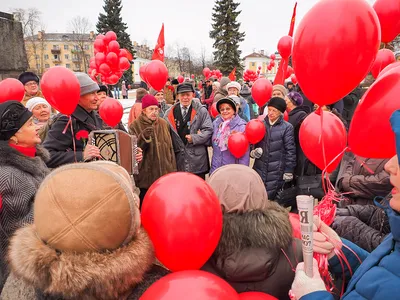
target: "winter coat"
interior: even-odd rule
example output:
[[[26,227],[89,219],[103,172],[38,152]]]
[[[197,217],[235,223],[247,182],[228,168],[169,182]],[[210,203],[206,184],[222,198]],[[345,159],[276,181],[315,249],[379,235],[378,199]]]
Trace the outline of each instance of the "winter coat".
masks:
[[[142,104],[141,102],[136,103],[135,101],[135,103],[131,108],[130,113],[129,111],[128,126],[139,117],[142,111]]]
[[[49,171],[45,163],[49,158],[49,153],[43,148],[37,145],[37,150],[36,157],[32,158],[24,155],[13,148],[10,147],[7,141],[1,141],[0,144],[0,235],[0,292],[7,277],[8,271],[6,260],[6,254],[8,247],[10,238],[18,228],[22,227],[25,223],[32,223],[33,219],[33,205],[35,195],[42,181]]]
[[[173,147],[168,123],[164,119],[158,118],[154,123],[143,114],[142,114],[129,126],[129,133],[138,137],[138,145],[143,151],[143,159],[139,165],[139,175],[135,175],[135,182],[137,187],[147,189],[159,178],[162,176],[172,172],[176,172],[176,166],[175,155]],[[148,140],[145,139],[142,133],[144,129],[153,126],[154,130],[154,135]]]
[[[283,177],[284,173],[294,173],[296,162],[296,150],[293,125],[283,120],[283,116],[281,116],[274,125],[270,125],[268,117],[263,121],[266,128],[266,133],[262,141],[255,145],[255,148],[263,148],[263,153],[261,158],[255,160],[253,168],[261,177],[267,190],[269,199],[275,199],[277,190],[283,186],[284,182]]]
[[[218,145],[217,136],[218,130],[223,121],[222,117],[219,115],[213,123],[213,131],[212,142],[213,152],[211,166],[210,175],[218,168],[225,165],[229,164],[233,164],[237,163],[249,166],[250,159],[249,154],[249,147],[245,154],[241,158],[237,159],[231,154],[229,150],[222,151]],[[245,131],[246,123],[243,119],[237,115],[230,121],[230,131],[243,132]]]
[[[359,90],[358,88],[354,90],[349,94],[342,99],[343,101],[344,106],[342,114],[343,118],[347,121],[348,124],[350,124],[356,108],[358,104],[360,99],[359,96]]]
[[[286,214],[277,214],[276,210],[267,209],[263,210],[253,210],[240,213],[223,213],[223,232],[218,245],[212,256],[202,269],[218,276],[226,281],[239,293],[251,291],[255,291],[267,293],[281,300],[289,299],[288,294],[295,275],[292,268],[296,268],[297,263],[302,261],[301,241],[292,238],[290,225]]]
[[[347,153],[341,164],[336,185],[337,190],[342,193],[350,193],[345,195],[350,201],[342,201],[341,205],[358,204],[373,204],[373,199],[377,196],[384,197],[389,194],[392,189],[389,178],[389,174],[383,169],[388,159],[373,159],[357,157],[351,153]],[[371,174],[364,165],[368,167],[374,174]]]
[[[228,93],[226,89],[219,88],[215,93],[214,96],[213,103],[219,102],[217,101],[228,96]]]
[[[210,145],[210,141],[213,131],[212,122],[207,110],[198,100],[192,100],[192,112],[190,118],[190,134],[194,142],[185,144],[182,140],[177,131],[176,121],[174,117],[174,109],[180,109],[180,104],[179,102],[171,107],[166,113],[165,118],[168,121],[171,128],[171,134],[173,146],[175,152],[177,168],[178,171],[194,173],[195,174],[204,174],[209,172],[209,162],[207,146]]]
[[[247,122],[251,120],[249,104],[248,106],[247,100],[242,97],[240,97],[240,108],[243,115],[243,117],[242,118]]]
[[[332,227],[338,234],[340,236],[352,242],[369,252],[371,252],[378,247],[390,231],[389,220],[384,210],[380,207],[373,205],[350,205],[345,208],[338,208],[336,216],[334,221]]]
[[[160,108],[159,115],[160,118],[164,118],[165,114],[169,109],[172,106],[168,104],[164,101],[160,102],[162,103],[159,103]]]
[[[250,112],[250,119],[254,119],[257,118],[258,114],[258,106],[255,102],[251,94],[251,89],[246,85],[244,85],[241,90],[240,94],[247,102],[249,106]]]
[[[45,98],[43,94],[39,89],[38,92],[34,95],[30,95],[25,93],[23,100],[21,102],[25,107],[26,105],[27,101],[35,97]]]
[[[122,96],[128,96],[128,93],[127,88],[125,84],[122,84],[121,87],[121,92]]]
[[[363,300],[398,299],[400,294],[400,276],[399,272],[400,268],[400,214],[389,207],[385,208],[388,217],[392,233],[370,254],[355,245],[344,240],[345,244],[353,250],[357,254],[358,259],[348,250],[344,246],[342,249],[347,258],[354,273],[347,287],[346,291],[341,299],[348,300],[358,299]],[[333,299],[332,295],[326,291],[320,291],[311,293],[300,298],[300,300],[329,300]],[[332,272],[342,275],[342,267],[336,256],[329,261]],[[346,266],[345,266],[346,276],[351,277]],[[363,261],[361,265],[359,264],[358,257]]]
[[[89,133],[94,130],[100,130],[104,129],[104,124],[97,112],[93,111],[89,113],[79,105],[78,105],[72,116],[72,124],[74,132],[74,136],[73,136],[69,125],[64,135],[63,132],[70,119],[65,115],[60,115],[52,125],[47,134],[45,141],[44,140],[43,145],[50,153],[51,158],[47,163],[48,168],[55,168],[62,165],[75,162],[75,156],[74,151],[73,138],[75,139],[76,157],[77,162],[83,162],[83,153],[86,141],[76,139],[76,133],[83,129]]]
[[[61,253],[47,246],[37,235],[33,224],[18,231],[13,240],[15,247],[10,251],[10,255],[13,259],[12,266],[12,272],[7,281],[0,298],[4,300],[116,300],[124,299],[129,300],[137,300],[153,283],[169,273],[162,267],[153,265],[154,259],[154,253],[152,244],[146,232],[141,228],[135,238],[127,245],[113,251],[84,253]]]

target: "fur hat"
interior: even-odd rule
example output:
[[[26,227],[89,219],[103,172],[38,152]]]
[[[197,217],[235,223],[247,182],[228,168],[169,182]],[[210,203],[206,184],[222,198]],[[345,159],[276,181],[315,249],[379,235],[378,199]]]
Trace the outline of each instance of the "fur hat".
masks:
[[[13,101],[7,101],[0,104],[0,140],[7,141],[32,117],[32,113],[24,106],[20,102],[12,100]]]
[[[44,104],[50,107],[49,103],[43,98],[39,97],[36,97],[29,99],[26,104],[26,109],[27,107],[29,111],[32,112],[32,111],[35,107],[36,106],[40,104]]]
[[[153,95],[149,94],[142,98],[142,109],[144,109],[150,106],[157,106],[159,105],[157,100]]]
[[[21,74],[20,74],[18,78],[19,81],[24,85],[29,82],[31,81],[35,81],[38,85],[39,83],[39,78],[35,73],[31,72],[25,72]]]
[[[179,94],[189,92],[193,92],[193,93],[195,92],[194,88],[192,84],[188,82],[184,82],[186,83],[179,84],[177,87],[177,94]]]
[[[220,87],[223,88],[229,83],[232,81],[227,77],[222,77],[220,81]]]
[[[140,227],[139,199],[133,192],[133,184],[124,168],[110,162],[94,162],[92,163],[81,163],[71,164],[58,168],[45,178],[37,192],[34,204],[34,223],[39,238],[55,250],[78,253],[91,252],[98,252],[116,249],[127,244],[134,238]]]
[[[216,106],[217,111],[220,113],[220,106],[225,103],[225,104],[229,104],[236,113],[236,104],[234,100],[230,97],[226,97],[217,101]]]
[[[272,98],[271,98],[268,104],[268,107],[273,107],[277,109],[283,113],[286,111],[287,106],[285,100],[280,97],[274,97]]]
[[[286,96],[288,92],[286,88],[283,85],[277,84],[273,86],[273,90],[272,92],[276,91],[280,91],[283,95],[284,97]]]
[[[108,89],[106,85],[99,85],[99,89],[98,92],[106,92],[104,93],[108,94]]]
[[[233,88],[232,87],[237,89],[239,93],[241,90],[241,86],[238,82],[234,81],[231,81],[231,82],[227,84],[226,89],[229,90],[229,88]]]
[[[99,85],[90,78],[88,74],[81,72],[75,72],[75,74],[79,82],[80,86],[80,95],[82,96],[90,93],[99,91]]]
[[[301,106],[303,103],[303,98],[299,93],[295,92],[289,92],[287,96],[292,103],[296,106]]]

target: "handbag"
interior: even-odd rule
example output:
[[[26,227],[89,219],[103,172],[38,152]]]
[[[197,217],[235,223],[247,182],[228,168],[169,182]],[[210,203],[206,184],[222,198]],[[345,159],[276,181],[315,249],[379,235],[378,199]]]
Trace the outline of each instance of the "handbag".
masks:
[[[275,202],[284,207],[294,207],[296,204],[296,198],[298,191],[297,187],[294,185],[293,181],[289,182],[285,182],[282,187],[282,188],[277,191],[275,199]]]
[[[316,174],[317,172],[317,168],[314,164],[315,170],[315,175],[304,175],[304,172],[306,163],[304,163],[301,170],[301,175],[296,178],[296,182],[297,190],[298,195],[308,195],[312,196],[316,199],[321,200],[325,195],[322,184],[322,174]],[[307,160],[310,163],[309,161]]]

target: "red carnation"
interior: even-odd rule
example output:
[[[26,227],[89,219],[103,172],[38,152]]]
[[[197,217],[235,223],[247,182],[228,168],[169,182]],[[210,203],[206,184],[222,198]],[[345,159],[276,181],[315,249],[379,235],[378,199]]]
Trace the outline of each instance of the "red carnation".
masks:
[[[77,132],[75,136],[77,140],[85,139],[87,140],[89,136],[89,132],[85,130],[81,130]]]

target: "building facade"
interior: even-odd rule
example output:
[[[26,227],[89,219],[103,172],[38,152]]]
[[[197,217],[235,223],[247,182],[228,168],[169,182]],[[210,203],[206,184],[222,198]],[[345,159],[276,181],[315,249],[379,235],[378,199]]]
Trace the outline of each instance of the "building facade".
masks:
[[[243,64],[244,70],[248,69],[253,71],[257,71],[260,66],[261,68],[261,72],[259,73],[263,75],[267,78],[273,80],[277,72],[281,58],[279,54],[278,53],[274,54],[276,55],[275,62],[275,66],[270,70],[267,69],[268,66],[271,60],[270,56],[269,55],[265,55],[263,50],[262,50],[258,52],[254,52],[248,55],[243,58]]]
[[[75,72],[88,72],[90,59],[94,54],[94,49],[93,44],[95,39],[95,35],[93,31],[88,34],[64,33],[45,33],[44,31],[40,31],[37,35],[25,38],[25,45],[28,61],[30,71],[34,72],[40,76],[48,69],[55,66],[63,66]]]

